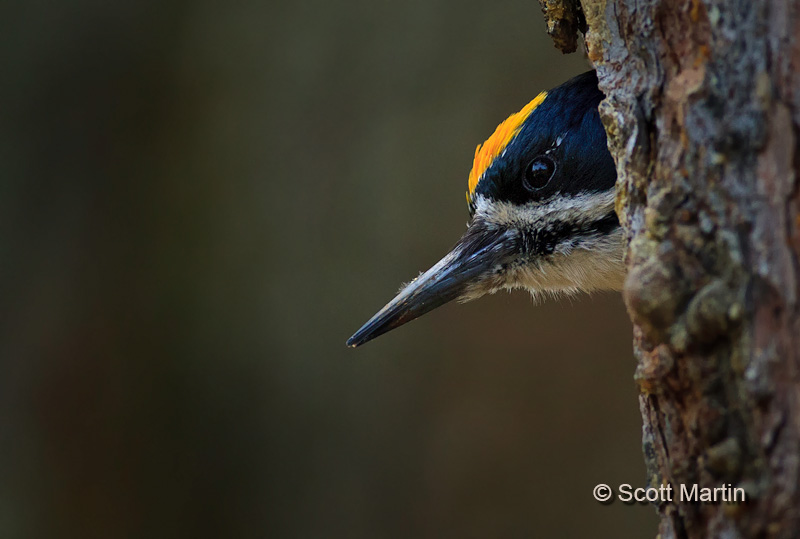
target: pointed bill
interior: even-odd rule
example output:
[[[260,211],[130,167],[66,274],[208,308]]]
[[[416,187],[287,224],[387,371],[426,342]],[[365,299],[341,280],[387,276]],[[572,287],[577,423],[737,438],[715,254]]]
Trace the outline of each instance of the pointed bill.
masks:
[[[481,224],[473,223],[451,252],[431,268],[404,287],[397,296],[377,313],[346,342],[347,346],[357,347],[430,311],[452,300],[463,296],[484,277],[493,273],[507,261],[511,260],[517,251],[517,242],[515,233],[498,229],[492,231]]]

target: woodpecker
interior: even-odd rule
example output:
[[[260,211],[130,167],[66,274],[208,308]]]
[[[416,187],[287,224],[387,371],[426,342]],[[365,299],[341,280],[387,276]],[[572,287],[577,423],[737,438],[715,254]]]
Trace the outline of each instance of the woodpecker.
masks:
[[[377,313],[346,342],[348,346],[357,347],[454,299],[464,302],[501,290],[526,289],[535,297],[602,290],[620,290],[624,279],[623,236],[614,208],[616,173],[597,108],[604,96],[599,89],[595,71],[590,71],[536,97],[518,112],[502,122],[485,142],[477,147],[468,182],[467,200],[470,216],[466,232],[440,261],[402,288],[394,299]]]

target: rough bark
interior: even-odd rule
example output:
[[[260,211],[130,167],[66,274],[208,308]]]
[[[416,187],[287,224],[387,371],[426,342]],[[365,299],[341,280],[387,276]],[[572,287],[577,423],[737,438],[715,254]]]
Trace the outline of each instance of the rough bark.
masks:
[[[580,5],[568,0],[561,2],[565,23],[547,25],[574,34],[581,16],[586,20],[585,46],[607,97],[600,108],[618,170],[617,210],[627,234],[629,272],[623,295],[634,325],[634,342],[643,426],[643,447],[650,484],[744,487],[748,497],[745,504],[672,502],[659,504],[661,537],[795,537],[800,535],[800,307],[798,303],[800,220],[797,174],[800,169],[800,3],[793,0],[581,0]],[[559,9],[552,5],[545,17],[559,17]],[[570,40],[560,36],[555,43],[563,49]]]

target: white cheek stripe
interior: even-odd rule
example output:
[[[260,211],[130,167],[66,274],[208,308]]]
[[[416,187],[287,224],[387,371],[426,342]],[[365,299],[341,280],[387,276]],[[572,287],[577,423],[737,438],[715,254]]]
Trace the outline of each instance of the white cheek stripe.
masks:
[[[501,201],[490,201],[483,196],[478,196],[475,203],[476,207],[475,216],[483,219],[490,225],[509,227],[531,226],[545,228],[550,224],[556,222],[566,222],[578,224],[588,223],[602,219],[614,208],[615,190],[594,193],[585,193],[575,196],[557,196],[544,203],[529,203],[521,206]]]
[[[592,235],[582,238],[567,238],[556,247],[552,255],[533,260],[528,264],[490,275],[469,287],[463,297],[464,301],[476,298],[484,294],[519,288],[527,289],[535,298],[543,294],[576,293],[580,291],[607,290],[620,290],[625,276],[623,232],[618,228],[605,235]],[[567,222],[579,225],[597,221],[607,216],[614,207],[615,194],[613,189],[607,192],[587,193],[571,197],[555,197],[544,203],[531,203],[521,206],[499,201],[490,201],[482,196],[476,198],[476,216],[482,219],[491,227],[548,229],[554,223]]]

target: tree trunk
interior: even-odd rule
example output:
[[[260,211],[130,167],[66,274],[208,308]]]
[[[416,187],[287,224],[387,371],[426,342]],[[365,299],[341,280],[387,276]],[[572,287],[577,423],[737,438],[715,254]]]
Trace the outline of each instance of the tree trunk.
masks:
[[[606,98],[600,109],[618,171],[617,209],[629,241],[624,298],[634,325],[634,340],[643,427],[643,448],[651,487],[666,483],[674,487],[672,501],[658,504],[661,537],[794,537],[800,534],[800,307],[798,303],[800,224],[796,179],[800,163],[800,1],[781,0],[540,0],[556,45],[568,50],[576,30],[584,31],[587,54],[595,66]],[[697,486],[744,488],[746,503],[686,502],[676,489]]]

